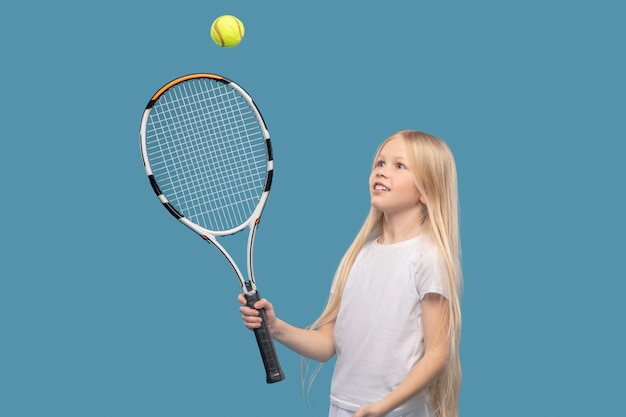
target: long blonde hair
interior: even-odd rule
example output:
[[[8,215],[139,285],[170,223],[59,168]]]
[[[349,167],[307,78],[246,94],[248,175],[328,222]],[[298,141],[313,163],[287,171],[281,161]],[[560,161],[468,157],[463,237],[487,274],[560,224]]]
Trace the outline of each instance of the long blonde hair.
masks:
[[[402,138],[406,146],[408,162],[412,169],[416,186],[425,199],[426,207],[422,217],[422,231],[426,233],[437,246],[444,260],[447,272],[448,300],[448,338],[450,346],[450,357],[445,369],[430,386],[431,394],[438,417],[458,417],[458,401],[461,379],[461,372],[459,348],[460,343],[461,317],[460,301],[462,281],[460,254],[457,178],[455,162],[451,151],[446,143],[434,136],[413,130],[404,130],[395,133],[386,139],[379,147],[374,158],[375,163],[383,146],[392,139]],[[337,271],[334,287],[327,304],[321,316],[309,327],[315,329],[337,318],[343,289],[355,260],[365,243],[381,234],[383,226],[383,213],[372,206],[359,232],[342,258]],[[318,372],[314,371],[311,377],[310,383]],[[308,363],[303,367],[308,371]]]

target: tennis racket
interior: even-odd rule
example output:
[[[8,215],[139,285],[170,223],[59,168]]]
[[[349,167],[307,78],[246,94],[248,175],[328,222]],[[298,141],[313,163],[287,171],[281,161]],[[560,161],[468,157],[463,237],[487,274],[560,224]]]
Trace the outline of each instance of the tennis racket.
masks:
[[[150,99],[143,114],[140,129],[141,150],[144,167],[150,183],[159,200],[169,213],[218,249],[230,264],[239,280],[248,305],[253,308],[254,303],[260,299],[253,272],[253,250],[255,234],[271,187],[273,172],[273,157],[269,133],[261,114],[249,94],[241,87],[227,78],[213,74],[191,74],[176,79],[163,86]],[[266,372],[267,384],[285,379],[266,323],[264,311],[258,310],[263,322],[261,327],[254,332]],[[247,228],[249,232],[247,243],[247,280],[229,253],[216,239],[237,233]]]

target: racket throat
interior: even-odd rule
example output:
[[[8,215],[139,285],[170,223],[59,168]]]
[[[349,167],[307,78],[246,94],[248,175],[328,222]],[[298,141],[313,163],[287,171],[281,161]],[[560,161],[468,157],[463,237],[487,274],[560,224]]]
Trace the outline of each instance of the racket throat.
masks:
[[[253,282],[247,281],[249,282],[245,282],[244,294],[247,296],[253,295],[258,293],[256,286]]]

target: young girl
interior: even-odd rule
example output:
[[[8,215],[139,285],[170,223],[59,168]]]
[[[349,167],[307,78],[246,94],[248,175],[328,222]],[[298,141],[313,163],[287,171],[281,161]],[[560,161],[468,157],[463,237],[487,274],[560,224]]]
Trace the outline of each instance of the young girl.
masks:
[[[274,339],[307,358],[324,362],[337,355],[331,386],[329,417],[457,417],[461,375],[459,349],[461,321],[460,302],[461,274],[459,244],[457,182],[454,158],[448,146],[438,138],[421,132],[406,130],[395,133],[385,140],[377,151],[369,181],[371,209],[360,231],[342,259],[333,282],[328,303],[321,316],[307,329],[297,328],[278,318],[271,303],[265,299],[258,301],[254,307],[265,309],[267,323]],[[244,297],[239,296],[244,323],[250,330],[259,327],[260,319],[256,310],[246,307]]]

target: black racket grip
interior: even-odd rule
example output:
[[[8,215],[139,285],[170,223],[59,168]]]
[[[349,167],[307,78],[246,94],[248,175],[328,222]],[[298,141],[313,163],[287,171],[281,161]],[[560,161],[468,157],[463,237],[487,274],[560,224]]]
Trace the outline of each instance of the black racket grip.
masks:
[[[280,365],[272,338],[269,331],[266,321],[265,311],[262,309],[257,309],[262,320],[261,327],[254,330],[255,335],[262,359],[266,372],[266,381],[268,384],[278,382],[284,380],[285,377]],[[244,294],[247,301],[247,306],[253,309],[255,303],[260,300],[260,296],[257,290],[254,293]]]

